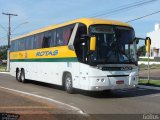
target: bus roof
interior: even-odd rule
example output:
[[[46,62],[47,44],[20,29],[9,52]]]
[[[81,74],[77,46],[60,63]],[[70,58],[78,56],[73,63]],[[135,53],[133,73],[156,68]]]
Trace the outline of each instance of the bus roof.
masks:
[[[126,23],[113,20],[98,19],[96,18],[82,18],[78,19],[71,21],[60,24],[56,24],[52,25],[39,29],[33,31],[27,34],[17,37],[11,40],[14,40],[22,38],[36,34],[47,31],[61,27],[72,24],[77,23],[82,23],[86,25],[87,26],[93,25],[96,24],[101,24],[116,25],[130,27],[131,27],[130,25]]]

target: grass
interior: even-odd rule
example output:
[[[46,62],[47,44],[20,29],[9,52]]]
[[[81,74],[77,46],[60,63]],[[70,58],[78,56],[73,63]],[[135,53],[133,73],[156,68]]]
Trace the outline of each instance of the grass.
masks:
[[[146,58],[140,58],[139,61],[143,61],[148,62],[148,59]],[[150,59],[150,62],[158,62],[154,59]]]
[[[160,87],[160,80],[150,80],[150,83],[148,85],[148,80],[139,80],[139,85],[143,85],[150,86]]]
[[[6,65],[0,65],[0,72],[5,72],[6,70]]]

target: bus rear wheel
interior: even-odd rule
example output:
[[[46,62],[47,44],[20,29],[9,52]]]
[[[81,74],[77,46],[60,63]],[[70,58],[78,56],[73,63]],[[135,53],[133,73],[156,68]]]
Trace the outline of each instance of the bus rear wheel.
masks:
[[[23,68],[22,71],[21,69],[20,79],[22,83],[26,83],[25,74],[25,72]]]
[[[74,89],[72,85],[73,85],[72,82],[72,77],[70,73],[67,73],[65,76],[64,81],[65,85],[64,83],[65,87],[65,89],[68,93],[73,94],[74,93]]]
[[[21,82],[20,75],[21,77],[21,71],[20,70],[16,70],[16,80],[20,82]]]

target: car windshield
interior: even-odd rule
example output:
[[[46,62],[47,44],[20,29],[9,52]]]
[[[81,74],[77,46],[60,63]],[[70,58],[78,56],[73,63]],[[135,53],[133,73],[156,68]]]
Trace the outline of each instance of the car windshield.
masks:
[[[96,36],[97,40],[96,47],[96,51],[94,51],[91,55],[91,61],[95,62],[93,63],[104,64],[110,63],[115,64],[122,64],[120,63],[128,64],[135,63],[136,61],[135,50],[135,46],[133,42],[134,37],[135,39],[135,34],[133,29],[128,27],[113,26],[103,25],[95,25],[90,27],[90,34]]]

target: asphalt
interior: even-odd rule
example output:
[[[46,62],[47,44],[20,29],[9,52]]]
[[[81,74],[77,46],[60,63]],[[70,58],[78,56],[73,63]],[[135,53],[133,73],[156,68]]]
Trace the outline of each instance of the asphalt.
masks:
[[[68,108],[62,108],[64,107],[55,103],[52,103],[42,99],[27,95],[15,92],[1,88],[0,89],[0,120],[64,120],[68,119],[72,120],[77,119],[83,120],[84,119],[86,120],[86,117],[79,114],[75,111]]]
[[[25,84],[20,83],[13,77],[9,75],[5,74],[0,74],[0,88],[7,88],[41,96],[55,100],[61,102],[65,104],[71,105],[76,107],[83,111],[89,118],[98,118],[95,120],[106,120],[107,116],[104,115],[110,115],[107,117],[115,117],[117,114],[119,119],[119,115],[123,115],[122,118],[127,114],[129,115],[130,119],[132,118],[135,120],[136,114],[140,115],[141,119],[143,118],[143,114],[149,114],[151,113],[160,115],[160,90],[155,90],[145,89],[139,88],[127,90],[115,90],[110,93],[106,91],[102,92],[89,92],[77,90],[75,94],[69,94],[64,91],[60,87],[53,85],[37,82],[29,81]],[[72,120],[82,119],[80,114],[77,118],[77,114],[75,117],[75,110],[71,109],[65,105],[60,105],[54,102],[50,102],[46,100],[37,99],[37,98],[23,94],[18,93],[2,89],[0,92],[4,91],[5,92],[2,97],[0,96],[1,101],[0,105],[4,105],[11,104],[11,110],[9,108],[5,111],[15,113],[29,117],[27,113],[31,113],[31,118],[37,117],[42,118],[46,116],[46,114],[56,118],[52,120],[62,117],[65,119]],[[12,99],[14,100],[9,100],[12,95],[16,97],[21,100]],[[15,109],[16,112],[13,111],[19,103],[19,108]],[[26,106],[33,106],[32,109],[25,107]],[[24,109],[24,114],[19,114],[23,111]],[[56,114],[58,110],[60,114]],[[12,94],[7,96],[7,93]],[[9,101],[7,103],[6,98]],[[45,112],[42,115],[41,112]],[[4,112],[4,110],[1,111]],[[23,97],[21,98],[18,97]],[[26,120],[28,119],[23,119]],[[123,120],[125,119],[120,119]]]

